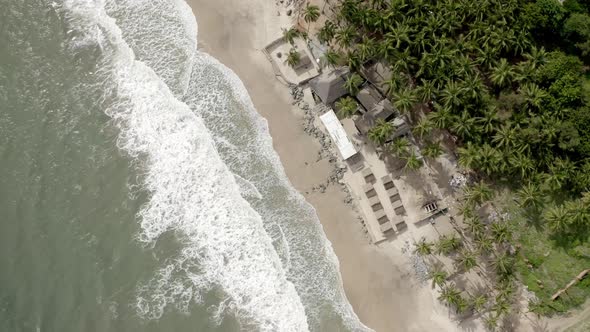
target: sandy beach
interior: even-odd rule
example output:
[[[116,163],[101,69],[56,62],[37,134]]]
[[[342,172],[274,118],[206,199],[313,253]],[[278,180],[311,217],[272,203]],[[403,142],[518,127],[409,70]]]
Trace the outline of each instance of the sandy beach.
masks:
[[[244,83],[258,112],[267,119],[273,139],[274,148],[279,154],[287,175],[292,183],[315,208],[325,231],[339,259],[345,292],[355,311],[363,323],[377,331],[451,331],[456,330],[445,309],[438,304],[430,288],[414,281],[413,272],[407,258],[400,251],[392,253],[370,244],[352,208],[343,202],[345,195],[339,186],[329,186],[325,193],[312,192],[311,188],[325,181],[331,170],[331,165],[325,160],[317,161],[320,144],[304,132],[302,124],[303,113],[292,105],[289,90],[275,78],[271,65],[261,51],[265,44],[281,35],[281,29],[290,25],[291,17],[280,15],[275,3],[259,0],[245,2],[238,0],[213,1],[203,0],[189,0],[199,26],[199,50],[209,53],[235,72]]]

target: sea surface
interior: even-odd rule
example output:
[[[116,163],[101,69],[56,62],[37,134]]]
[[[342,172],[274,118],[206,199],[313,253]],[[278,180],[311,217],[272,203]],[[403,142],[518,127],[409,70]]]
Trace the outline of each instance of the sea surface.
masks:
[[[191,9],[181,0],[0,0],[0,331],[367,331],[357,318],[344,294],[336,257],[311,206],[291,186],[273,148],[266,121],[257,114],[239,77],[212,57],[197,50],[197,23]]]

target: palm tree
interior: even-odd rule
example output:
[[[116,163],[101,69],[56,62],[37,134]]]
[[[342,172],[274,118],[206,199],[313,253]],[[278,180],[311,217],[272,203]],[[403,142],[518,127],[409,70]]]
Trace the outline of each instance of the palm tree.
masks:
[[[490,253],[494,250],[494,245],[492,241],[489,237],[484,234],[475,239],[475,244],[477,249],[481,255],[485,255]]]
[[[533,83],[524,83],[520,88],[520,92],[524,98],[525,102],[529,107],[529,108],[533,107],[537,109],[541,107],[541,105],[547,94],[542,88]]]
[[[566,210],[564,205],[555,205],[546,210],[543,215],[544,219],[549,225],[549,226],[553,231],[558,232],[565,230],[568,224],[570,223],[568,215],[568,211]]]
[[[494,240],[498,243],[504,243],[509,241],[511,237],[511,232],[507,224],[505,223],[500,222],[496,222],[491,224],[491,234]]]
[[[463,249],[460,254],[456,259],[455,263],[458,266],[466,272],[477,266],[476,257],[476,255],[471,251],[467,249]]]
[[[517,132],[520,128],[517,126],[513,127],[510,123],[506,123],[499,128],[496,133],[492,138],[492,142],[496,143],[497,146],[503,148],[501,147],[509,148],[515,146],[517,143]]]
[[[439,240],[436,244],[436,249],[437,253],[447,255],[461,247],[461,242],[455,235],[449,236],[444,235],[439,238]]]
[[[422,165],[422,160],[416,155],[414,151],[411,151],[408,156],[404,157],[405,161],[406,159],[406,165],[405,163],[404,169],[412,171],[415,171],[419,169]]]
[[[481,220],[478,216],[473,216],[469,217],[464,217],[463,224],[464,222],[465,228],[466,230],[473,235],[482,233],[485,229],[485,227]]]
[[[393,140],[389,146],[389,151],[394,155],[400,157],[404,155],[408,152],[410,147],[410,143],[408,139],[406,137],[402,136],[397,138]]]
[[[364,37],[361,42],[357,45],[358,54],[361,61],[362,62],[364,62],[369,59],[373,56],[376,50],[375,43],[376,42],[372,39]]]
[[[303,13],[303,17],[305,22],[309,24],[307,29],[309,32],[310,25],[312,22],[316,22],[318,19],[320,15],[320,9],[317,5],[313,5],[308,3],[305,8]]]
[[[537,183],[529,182],[521,187],[517,194],[516,194],[519,205],[523,208],[531,208],[536,211],[540,210],[544,204],[544,197],[540,187]]]
[[[477,127],[476,124],[476,119],[471,116],[468,111],[463,111],[460,117],[454,117],[453,125],[451,126],[451,130],[456,134],[462,138],[466,139],[474,136]]]
[[[435,87],[433,82],[429,80],[421,79],[421,83],[420,84],[417,88],[418,96],[421,102],[426,103],[435,98],[437,94],[437,90]]]
[[[337,110],[338,110],[338,115],[341,119],[343,118],[347,118],[355,114],[358,109],[358,105],[357,103],[353,98],[349,97],[345,97],[338,100],[335,105]]]
[[[284,41],[285,41],[292,45],[294,44],[294,39],[299,36],[299,31],[293,27],[292,27],[288,29],[283,29],[283,37]]]
[[[487,330],[488,329],[490,331],[494,331],[497,329],[498,325],[498,318],[497,316],[492,314],[488,314],[488,315],[484,320],[484,324]]]
[[[488,175],[489,175],[500,170],[501,157],[501,153],[496,149],[490,146],[489,144],[485,143],[480,148],[478,151],[479,153],[477,159],[478,163],[478,167]]]
[[[509,156],[508,160],[512,168],[519,174],[522,179],[531,178],[535,173],[535,167],[532,159],[520,151],[516,151],[516,152]]]
[[[437,158],[441,155],[442,155],[444,151],[439,141],[436,142],[430,142],[422,149],[422,153],[425,157],[433,159],[433,160]]]
[[[414,127],[412,128],[412,132],[413,134],[421,139],[426,135],[430,133],[434,127],[431,120],[427,117],[423,117],[418,120],[418,121]]]
[[[510,311],[510,304],[508,301],[504,300],[499,300],[493,305],[492,310],[496,315],[497,317],[501,317],[509,313]]]
[[[482,181],[479,182],[466,190],[465,197],[466,201],[467,201],[480,206],[485,202],[490,200],[494,197],[494,193],[492,189],[486,184]]]
[[[357,51],[350,51],[346,53],[346,62],[348,66],[351,70],[356,71],[361,65],[361,59]]]
[[[416,247],[413,252],[423,256],[432,254],[433,244],[429,242],[426,242],[425,238],[423,236],[420,241],[416,243]]]
[[[392,124],[382,119],[379,119],[374,127],[368,131],[368,136],[371,141],[378,145],[382,145],[393,133],[394,129]]]
[[[318,30],[317,36],[318,40],[322,43],[325,43],[329,45],[330,43],[334,38],[336,34],[336,30],[337,26],[333,22],[328,20],[329,21],[326,21],[323,27]]]
[[[470,304],[476,312],[481,312],[485,309],[487,302],[488,304],[488,299],[487,295],[482,293],[482,294],[477,295],[470,298]]]
[[[428,277],[432,280],[432,288],[436,287],[434,286],[442,287],[444,286],[446,282],[448,277],[448,273],[444,270],[442,268],[440,265],[435,265],[433,270],[429,273]]]
[[[446,106],[459,106],[463,103],[462,99],[463,89],[456,82],[452,81],[448,81],[444,88],[441,92],[441,96],[442,100]]]
[[[501,88],[509,84],[514,74],[511,66],[504,57],[503,57],[493,69],[492,67],[492,71],[490,75],[490,80],[497,86]]]
[[[347,77],[345,81],[344,86],[348,92],[352,95],[356,95],[359,91],[359,87],[363,82],[364,81],[361,76],[356,73],[353,73]]]
[[[541,66],[546,63],[546,59],[547,53],[543,47],[539,49],[533,46],[530,51],[530,53],[524,54],[524,56],[530,64],[533,69],[537,68]]]
[[[497,112],[495,108],[496,107],[491,106],[485,110],[483,116],[478,118],[477,117],[477,121],[481,126],[482,130],[486,133],[490,133],[495,130],[498,119]]]
[[[329,49],[324,53],[323,58],[323,60],[326,65],[333,67],[337,64],[341,56],[339,53],[331,49]]]
[[[443,302],[447,305],[453,307],[458,311],[459,311],[460,305],[462,301],[462,298],[459,290],[455,286],[451,284],[452,285],[447,285],[441,289],[440,295],[439,296],[439,300]]]
[[[336,35],[335,37],[340,46],[344,48],[348,48],[352,43],[356,36],[356,32],[352,26],[345,26],[345,27],[337,31]]]
[[[472,169],[476,167],[479,163],[478,158],[479,160],[479,149],[469,141],[465,146],[459,148],[458,150],[459,156],[458,161],[459,165],[466,169]]]
[[[291,48],[288,54],[286,61],[289,66],[294,67],[300,62],[301,58],[300,54],[296,49],[292,48]]]
[[[406,88],[396,93],[392,93],[393,105],[403,114],[408,114],[413,108],[417,100],[414,90]]]
[[[491,264],[495,269],[497,274],[502,276],[506,276],[512,274],[513,264],[514,266],[514,260],[504,252],[502,252],[494,258]]]
[[[436,128],[448,128],[450,124],[453,119],[451,111],[451,109],[447,107],[436,107],[434,108],[439,108],[434,112],[432,112],[427,115],[428,119],[433,123]]]

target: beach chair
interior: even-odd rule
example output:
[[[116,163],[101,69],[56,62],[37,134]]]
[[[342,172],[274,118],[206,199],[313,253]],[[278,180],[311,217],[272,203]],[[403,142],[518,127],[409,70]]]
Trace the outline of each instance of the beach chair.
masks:
[[[384,211],[385,210],[380,210],[376,212],[375,211],[375,216],[378,222],[380,227],[380,231],[384,234],[389,233],[394,231],[392,224],[387,216]]]
[[[369,204],[374,212],[376,211],[383,210],[383,207],[380,201],[378,196],[372,196],[374,197],[369,198]]]
[[[394,184],[392,179],[390,175],[387,175],[383,177],[382,176],[381,180],[385,189],[388,190],[392,188],[395,188],[395,184]]]
[[[401,200],[397,200],[391,203],[394,210],[397,215],[401,215],[405,214],[405,209]]]
[[[394,188],[389,189],[387,193],[390,199],[390,202],[393,203],[397,201],[401,201],[401,198],[398,191],[397,192],[397,188],[394,187]]]
[[[406,229],[407,229],[407,225],[404,220],[400,220],[402,221],[398,221],[395,225],[398,232],[400,232]]]
[[[372,184],[368,183],[363,186],[363,189],[367,198],[371,198],[377,195],[377,193],[374,188]]]
[[[372,184],[376,182],[376,179],[371,169],[369,168],[364,168],[362,172],[363,177],[366,183],[368,183]]]

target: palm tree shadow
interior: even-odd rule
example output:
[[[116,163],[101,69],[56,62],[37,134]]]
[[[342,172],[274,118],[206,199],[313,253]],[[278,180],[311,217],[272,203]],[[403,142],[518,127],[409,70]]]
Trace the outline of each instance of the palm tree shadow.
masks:
[[[428,164],[429,164],[432,171],[433,171],[431,175],[439,189],[442,195],[446,197],[453,195],[453,190],[450,184],[453,174],[451,174],[443,167],[441,163],[435,160],[431,160]]]
[[[533,226],[536,230],[540,232],[544,230],[544,226],[542,218],[541,213],[538,209],[532,209],[528,208],[530,209],[524,209],[523,212],[523,216],[529,226]]]

